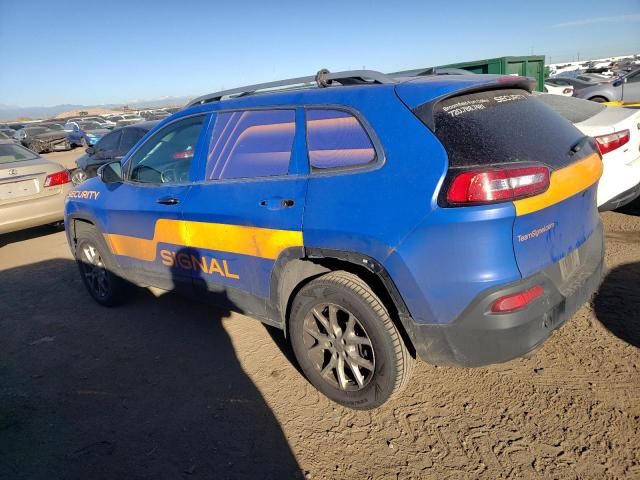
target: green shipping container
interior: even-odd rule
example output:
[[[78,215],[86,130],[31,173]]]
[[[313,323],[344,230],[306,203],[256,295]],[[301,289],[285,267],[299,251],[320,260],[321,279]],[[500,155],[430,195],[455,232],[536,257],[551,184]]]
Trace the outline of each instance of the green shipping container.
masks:
[[[460,68],[474,73],[483,74],[519,75],[535,79],[538,91],[543,91],[544,87],[544,56],[524,56],[518,57],[508,56],[503,57],[444,65],[439,66],[442,68]]]

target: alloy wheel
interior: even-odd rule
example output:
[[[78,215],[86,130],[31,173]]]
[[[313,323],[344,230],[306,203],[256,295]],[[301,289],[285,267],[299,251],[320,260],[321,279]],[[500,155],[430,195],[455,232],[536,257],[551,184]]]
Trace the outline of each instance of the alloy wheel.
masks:
[[[343,307],[329,303],[315,305],[306,315],[304,321],[304,344],[307,350],[308,357],[323,378],[335,387],[345,391],[357,391],[363,389],[375,374],[375,356],[371,341],[365,329],[355,316]]]
[[[96,247],[89,243],[85,243],[82,247],[81,252],[83,258],[81,258],[82,271],[89,289],[99,298],[106,298],[110,291],[110,286],[108,274],[102,258]]]

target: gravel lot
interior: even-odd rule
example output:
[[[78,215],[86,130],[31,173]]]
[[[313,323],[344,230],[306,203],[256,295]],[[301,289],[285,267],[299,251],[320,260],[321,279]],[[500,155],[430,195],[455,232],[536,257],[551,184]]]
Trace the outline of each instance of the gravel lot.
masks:
[[[297,371],[282,335],[246,317],[200,305],[170,292],[158,298],[142,290],[131,303],[115,310],[98,307],[85,292],[62,232],[43,227],[0,238],[0,479],[271,478],[437,479],[454,478],[559,478],[566,479],[640,478],[640,210],[606,214],[602,215],[606,229],[608,274],[597,297],[583,309],[532,358],[479,369],[440,368],[419,362],[410,385],[401,396],[375,412],[354,412],[334,405],[316,392]],[[50,155],[71,168],[80,151]]]

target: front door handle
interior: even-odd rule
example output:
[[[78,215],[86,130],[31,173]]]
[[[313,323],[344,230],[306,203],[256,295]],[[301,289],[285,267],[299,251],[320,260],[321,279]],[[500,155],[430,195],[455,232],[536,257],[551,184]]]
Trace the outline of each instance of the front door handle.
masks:
[[[164,197],[157,199],[157,203],[165,205],[175,205],[179,203],[179,199],[178,199],[174,197],[166,196],[168,197]]]

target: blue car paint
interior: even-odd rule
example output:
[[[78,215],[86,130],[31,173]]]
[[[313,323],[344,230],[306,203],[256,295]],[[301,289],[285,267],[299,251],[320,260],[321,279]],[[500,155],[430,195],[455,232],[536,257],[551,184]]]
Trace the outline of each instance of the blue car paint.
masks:
[[[87,145],[95,145],[105,134],[109,133],[109,130],[95,130],[85,131],[81,129],[70,131],[67,135],[68,140],[73,144],[80,145],[85,138]]]
[[[541,211],[526,215],[518,216],[514,222],[514,237],[513,244],[518,265],[523,276],[529,276],[540,270],[540,265],[546,266],[557,262],[568,254],[582,245],[591,235],[597,227],[600,221],[597,211],[590,208],[594,203],[597,190],[597,184],[573,196],[558,204],[553,205]],[[540,235],[524,240],[524,236],[537,229],[547,227],[551,227]],[[590,216],[576,215],[576,212],[589,212],[593,212]],[[568,238],[573,239],[567,243]]]
[[[99,231],[153,239],[155,222],[159,218],[249,225],[261,227],[304,230],[304,248],[334,249],[366,255],[385,267],[417,323],[450,324],[483,290],[522,278],[515,258],[513,241],[515,212],[512,203],[456,209],[443,209],[437,205],[437,195],[447,170],[447,156],[439,140],[407,109],[463,88],[480,87],[496,81],[476,76],[460,78],[425,78],[396,85],[354,86],[332,89],[313,89],[244,97],[188,108],[163,121],[141,140],[139,145],[169,122],[198,113],[212,114],[207,126],[203,129],[190,174],[191,186],[137,186],[124,183],[114,187],[103,184],[99,179],[91,179],[78,188],[100,192],[98,199],[92,203],[71,201],[67,202],[66,217],[85,215],[96,222]],[[213,127],[216,111],[265,107],[296,107],[297,130],[289,177],[233,180],[215,185],[202,182],[206,161],[205,141]],[[378,163],[365,169],[338,171],[309,175],[301,105],[309,107],[316,105],[352,109],[369,128],[378,152]],[[198,254],[229,260],[237,271],[251,272],[239,287],[266,300],[270,294],[274,261],[254,258],[242,265],[242,257],[218,251],[202,251]],[[297,207],[283,216],[255,206],[261,198],[294,197]],[[158,258],[152,265],[143,265],[118,257],[118,263],[160,274],[167,271]],[[168,193],[181,199],[180,208],[160,206],[155,201]],[[540,223],[538,213],[519,221],[518,229]],[[219,283],[239,286],[229,280],[216,278]],[[122,162],[125,167],[135,147]],[[558,206],[549,216],[566,207]]]

